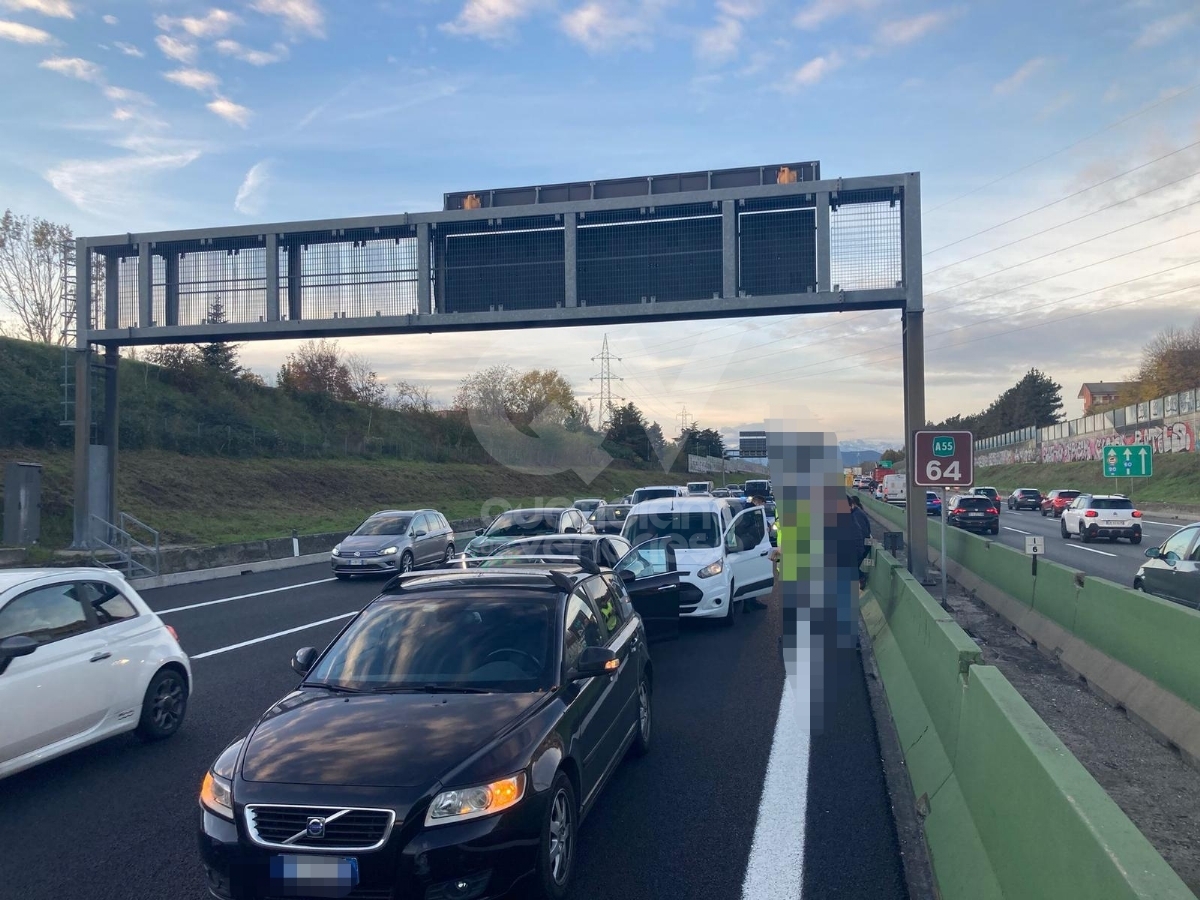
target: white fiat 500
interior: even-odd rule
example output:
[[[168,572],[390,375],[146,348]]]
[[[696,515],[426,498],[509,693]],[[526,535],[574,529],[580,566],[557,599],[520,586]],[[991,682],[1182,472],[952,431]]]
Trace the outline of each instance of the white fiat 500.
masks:
[[[184,717],[192,682],[189,661],[171,628],[163,624],[118,572],[96,568],[72,569],[20,569],[0,572],[0,778],[130,729],[146,741],[167,738],[178,729]]]

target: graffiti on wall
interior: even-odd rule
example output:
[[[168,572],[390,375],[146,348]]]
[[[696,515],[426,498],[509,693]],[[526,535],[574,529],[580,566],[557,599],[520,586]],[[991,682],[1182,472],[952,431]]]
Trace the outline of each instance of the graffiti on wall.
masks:
[[[1127,444],[1149,444],[1155,453],[1195,451],[1195,433],[1191,424],[1182,420],[1161,425],[1144,426],[1126,432],[1075,438],[1045,443],[1041,448],[1041,461],[1048,462],[1088,461],[1099,459],[1105,446]]]

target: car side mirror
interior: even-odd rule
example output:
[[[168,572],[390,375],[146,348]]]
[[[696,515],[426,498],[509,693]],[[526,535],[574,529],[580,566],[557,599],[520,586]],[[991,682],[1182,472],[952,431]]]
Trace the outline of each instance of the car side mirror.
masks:
[[[484,534],[484,529],[482,528],[477,528],[474,532],[475,536],[480,536]]]
[[[14,635],[0,641],[0,661],[7,661],[19,657],[27,656],[35,652],[39,645],[36,640],[25,635]]]
[[[291,666],[296,673],[302,675],[307,675],[312,668],[317,658],[318,654],[317,650],[312,647],[305,647],[297,650],[291,662]]]
[[[581,653],[574,667],[569,671],[568,676],[571,680],[575,680],[612,674],[620,667],[620,659],[613,650],[602,647],[587,647]]]
[[[427,530],[419,529],[413,532],[413,537],[418,538],[423,537],[427,535]]]
[[[578,529],[569,525],[568,527],[564,528],[563,534],[574,534],[578,533]]]
[[[1153,547],[1146,550],[1144,554],[1146,558],[1155,559],[1160,558],[1160,547]]]
[[[629,569],[621,569],[619,574],[622,580],[625,584],[630,584],[636,581],[637,577],[635,573]]]

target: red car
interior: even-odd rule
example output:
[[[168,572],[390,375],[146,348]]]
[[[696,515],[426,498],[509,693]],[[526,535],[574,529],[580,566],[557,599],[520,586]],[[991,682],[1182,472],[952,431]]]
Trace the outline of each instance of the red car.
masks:
[[[1056,518],[1060,518],[1064,509],[1070,505],[1081,492],[1077,490],[1060,490],[1051,490],[1041,501],[1041,512],[1044,517],[1050,514]]]

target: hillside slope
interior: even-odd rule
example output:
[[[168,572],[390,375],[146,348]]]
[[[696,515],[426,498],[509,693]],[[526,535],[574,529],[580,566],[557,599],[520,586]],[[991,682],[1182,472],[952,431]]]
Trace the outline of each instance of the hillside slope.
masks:
[[[1100,461],[1017,464],[976,468],[976,485],[993,485],[1005,494],[1019,487],[1037,488],[1044,492],[1054,489],[1069,488],[1096,493],[1122,492],[1137,501],[1200,511],[1200,454],[1194,453],[1157,454],[1154,458],[1154,477],[1147,479],[1118,479],[1104,478]]]

